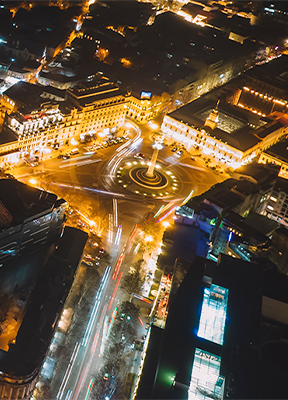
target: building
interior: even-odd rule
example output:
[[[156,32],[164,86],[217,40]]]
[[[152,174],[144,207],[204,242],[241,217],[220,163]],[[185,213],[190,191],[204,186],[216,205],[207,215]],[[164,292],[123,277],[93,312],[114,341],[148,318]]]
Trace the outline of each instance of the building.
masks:
[[[34,188],[12,179],[1,179],[0,184],[0,302],[1,311],[0,334],[0,399],[27,399],[31,396],[55,328],[78,267],[88,235],[78,229],[67,227],[63,230],[64,214],[66,203],[63,199],[57,199],[56,195]]]
[[[273,244],[269,238],[279,226],[279,224],[268,218],[258,214],[251,214],[244,218],[234,212],[229,212],[218,219],[215,228],[211,234],[211,247],[208,254],[208,258],[215,260],[217,260],[219,254],[227,254],[235,258],[240,258],[248,262],[252,262],[260,257],[268,257]]]
[[[288,133],[286,121],[282,113],[272,118],[268,118],[265,114],[257,115],[227,103],[220,102],[216,110],[217,96],[217,92],[213,92],[198,99],[180,108],[165,116],[161,128],[162,131],[167,140],[180,142],[189,150],[196,150],[209,157],[216,163],[222,163],[233,168],[237,168],[242,164],[250,161],[262,152],[276,143]]]
[[[269,185],[266,189],[262,194],[258,207],[257,212],[270,218],[278,222],[286,227],[288,226],[288,189],[287,180],[283,178],[278,178],[273,185]]]
[[[286,368],[282,363],[286,356],[285,346],[287,322],[286,314],[287,304],[287,278],[271,268],[266,268],[224,255],[220,256],[217,264],[199,257],[195,258],[176,293],[175,297],[169,300],[167,321],[164,330],[153,325],[149,334],[149,341],[136,399],[187,399],[260,398],[284,398],[287,391]],[[247,380],[247,373],[252,378]],[[283,351],[282,357],[277,357]]]
[[[104,128],[119,128],[124,124],[127,108],[129,104],[129,98],[124,95],[117,85],[109,81],[102,80],[104,81],[98,81],[84,82],[72,88],[68,89],[67,93],[71,103],[78,107],[82,114],[82,119],[79,128],[79,134],[97,133],[103,131]]]
[[[46,244],[50,237],[56,235],[60,236],[64,219],[64,214],[66,203],[63,199],[57,199],[57,196],[51,193],[40,190],[24,184],[14,179],[0,179],[0,205],[1,209],[0,236],[0,263],[2,266],[12,257],[17,257],[32,251],[35,246],[39,247]]]
[[[97,134],[105,136],[105,128],[117,130],[123,125],[130,101],[129,96],[125,96],[115,84],[104,79],[83,82],[66,91],[51,87],[35,85],[24,82],[20,82],[3,93],[2,105],[7,109],[7,115],[5,120],[4,129],[13,132],[15,139],[8,142],[3,141],[0,151],[2,165],[17,161],[26,156],[38,153],[41,159],[44,152],[50,147],[57,148],[66,144],[73,138],[77,139],[88,134]]]
[[[74,228],[66,227],[60,240],[56,242],[58,246],[56,251],[49,257],[48,249],[34,247],[34,254],[18,258],[4,266],[10,269],[7,275],[13,275],[13,288],[12,292],[7,289],[1,292],[1,302],[3,307],[3,294],[9,297],[9,312],[6,316],[5,323],[1,325],[0,368],[0,399],[6,400],[15,399],[30,399],[32,394],[47,351],[61,314],[67,296],[71,288],[77,268],[82,256],[83,251],[88,235],[84,232]],[[33,272],[33,277],[28,272],[28,265]],[[10,330],[8,335],[5,328],[8,323]],[[18,274],[16,274],[15,268],[18,268]]]
[[[263,197],[265,196],[266,192],[271,189],[277,180],[277,176],[279,171],[279,167],[270,165],[262,166],[257,164],[246,165],[236,170],[233,174],[231,178],[212,186],[209,190],[202,194],[191,199],[183,206],[176,210],[176,214],[181,218],[181,222],[185,223],[189,220],[193,219],[201,224],[201,229],[205,230],[205,224],[214,225],[220,214],[224,214],[230,211],[234,211],[238,214],[245,218],[251,213],[258,212],[259,206]]]
[[[281,226],[280,228],[274,231],[271,241],[272,243],[269,259],[277,266],[278,270],[287,275],[288,273],[288,231],[286,227]]]
[[[264,151],[264,152],[260,154],[258,161],[258,163],[267,164],[271,164],[275,165],[280,166],[279,174],[280,175],[278,176],[283,178],[288,179],[288,154],[287,150],[288,146],[288,140],[287,139],[283,140],[282,140]]]

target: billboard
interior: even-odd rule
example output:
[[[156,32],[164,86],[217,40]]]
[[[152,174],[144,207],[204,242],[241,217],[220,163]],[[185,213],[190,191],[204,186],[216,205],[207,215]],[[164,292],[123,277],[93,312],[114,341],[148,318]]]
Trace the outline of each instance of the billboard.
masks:
[[[152,92],[146,92],[142,91],[140,94],[140,98],[143,99],[151,99],[152,95]]]

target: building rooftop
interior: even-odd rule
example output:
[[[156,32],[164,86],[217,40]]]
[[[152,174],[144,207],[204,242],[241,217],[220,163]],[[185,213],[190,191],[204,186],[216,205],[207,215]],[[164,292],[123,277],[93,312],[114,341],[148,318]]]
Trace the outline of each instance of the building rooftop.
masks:
[[[4,144],[8,144],[15,141],[18,141],[18,136],[11,130],[5,125],[3,125],[3,127],[0,133],[0,145]]]
[[[259,66],[256,66],[252,69],[248,70],[245,74],[245,76],[263,83],[268,86],[269,85],[278,89],[283,93],[284,99],[287,98],[288,84],[288,55],[282,54],[281,57],[277,58],[273,60],[268,63],[263,64]]]
[[[29,82],[20,81],[6,90],[3,94],[5,97],[5,95],[11,99],[15,102],[27,107],[34,107],[38,106],[40,101],[43,102],[43,99],[40,97],[43,91],[43,86],[27,83]]]
[[[103,81],[82,82],[70,89],[68,89],[68,92],[73,100],[74,98],[80,106],[84,107],[89,105],[96,101],[109,98],[110,97],[118,96],[124,94],[120,90],[118,86],[112,82],[101,80]]]
[[[282,113],[275,118],[271,119],[265,117],[260,117],[248,111],[221,101],[218,108],[219,121],[216,128],[212,130],[210,127],[204,127],[205,120],[216,106],[216,102],[211,98],[211,94],[207,94],[192,102],[172,112],[168,116],[199,130],[204,129],[211,136],[235,148],[244,152],[258,143],[272,132],[277,130],[286,125],[286,121],[282,117]]]
[[[288,161],[288,139],[279,142],[265,150],[264,153],[268,153],[267,154],[280,160],[287,163]]]
[[[0,179],[0,200],[12,216],[13,218],[13,225],[18,224],[30,218],[37,218],[38,215],[44,212],[48,209],[52,209],[57,199],[57,195],[40,190],[13,179]]]
[[[18,290],[17,282],[21,288],[21,281],[25,282],[27,271],[32,268],[35,270],[34,277],[37,281],[33,284],[26,282],[26,286],[30,288],[31,294],[27,292],[27,298],[25,288],[21,289],[25,294],[25,311],[24,316],[18,331],[15,343],[10,343],[8,351],[0,350],[0,369],[4,379],[6,375],[11,379],[28,376],[37,373],[42,363],[49,344],[54,328],[55,318],[60,315],[66,298],[73,282],[75,272],[80,261],[82,254],[88,235],[84,232],[74,228],[69,227],[65,227],[62,238],[60,238],[57,250],[52,254],[47,251],[51,243],[47,244],[45,248],[37,251],[28,256],[24,256],[11,261],[10,267],[14,266],[13,271],[18,268],[18,276],[14,275],[14,296],[18,296]],[[24,266],[21,272],[20,266]],[[8,263],[4,266],[9,267]]]

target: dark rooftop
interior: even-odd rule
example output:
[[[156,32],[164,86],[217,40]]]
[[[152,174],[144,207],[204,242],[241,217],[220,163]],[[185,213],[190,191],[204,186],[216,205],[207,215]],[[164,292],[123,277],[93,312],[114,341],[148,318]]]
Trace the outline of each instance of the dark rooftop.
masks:
[[[265,154],[266,153],[269,155],[279,159],[280,160],[287,163],[288,161],[288,139],[279,142],[265,150]]]
[[[10,143],[18,140],[18,137],[14,132],[4,125],[1,132],[0,133],[0,145],[4,144],[8,144]]]
[[[52,209],[57,199],[57,196],[51,193],[40,190],[24,184],[14,179],[0,179],[0,200],[11,214],[13,218],[13,225],[20,223],[29,218],[35,217],[48,209]]]

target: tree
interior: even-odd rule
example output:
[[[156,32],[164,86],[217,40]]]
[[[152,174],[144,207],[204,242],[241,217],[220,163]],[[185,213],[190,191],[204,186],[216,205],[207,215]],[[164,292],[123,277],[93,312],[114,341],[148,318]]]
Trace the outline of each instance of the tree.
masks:
[[[154,244],[155,242],[157,243],[161,242],[163,234],[164,229],[162,225],[158,223],[154,217],[143,224],[141,228],[144,234],[144,241],[145,239],[146,238],[152,236]]]
[[[134,264],[133,265],[128,273],[125,275],[120,287],[125,292],[129,295],[133,293],[138,293],[142,290],[145,279],[145,271],[143,267],[143,262],[145,261],[141,259]]]

